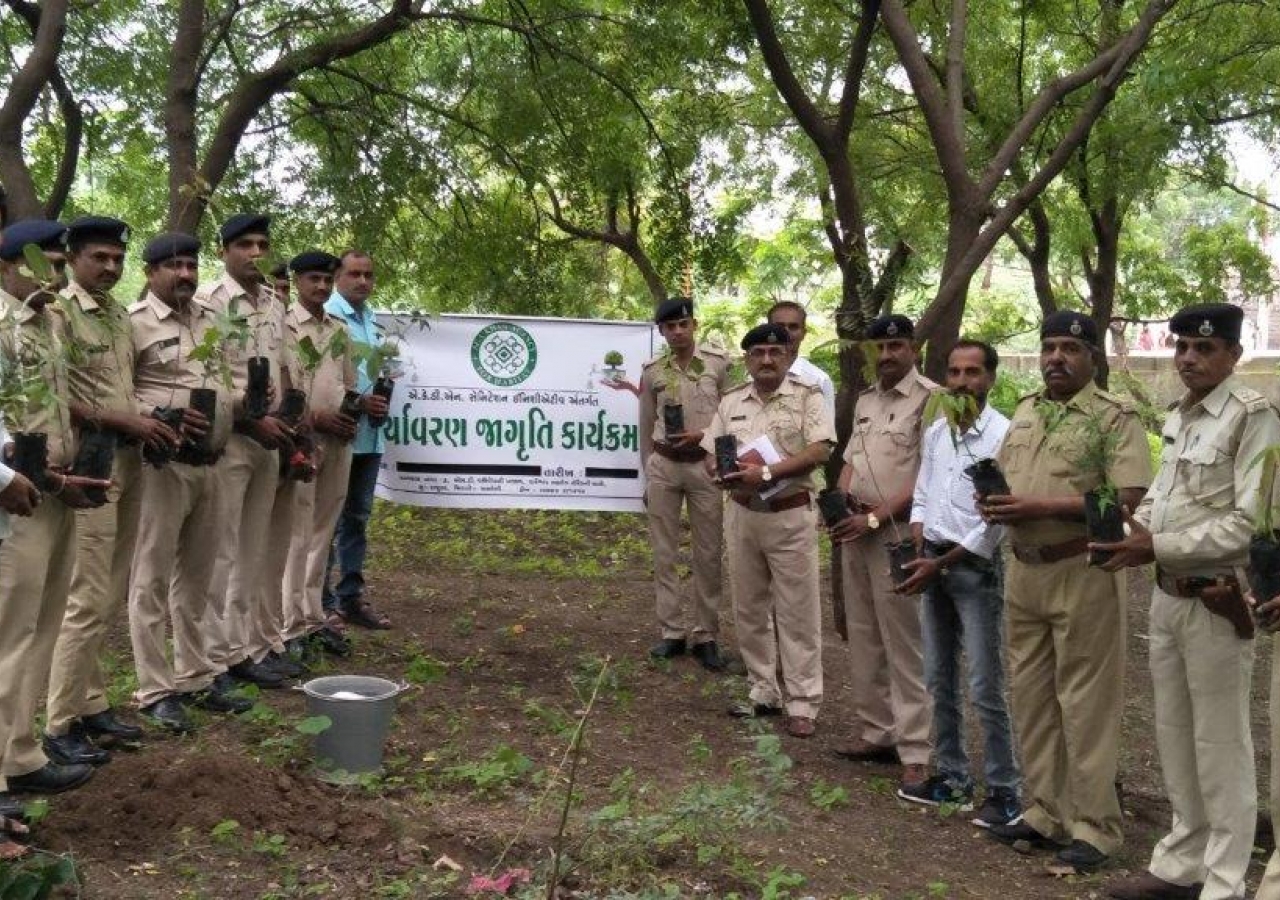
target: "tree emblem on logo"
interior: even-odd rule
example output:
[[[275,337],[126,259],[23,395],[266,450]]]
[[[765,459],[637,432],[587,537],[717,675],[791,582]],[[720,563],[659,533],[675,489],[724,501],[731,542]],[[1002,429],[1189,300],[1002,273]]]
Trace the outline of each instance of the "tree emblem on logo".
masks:
[[[507,322],[497,322],[487,326],[478,332],[471,345],[471,359],[476,372],[486,381],[496,386],[507,387],[522,383],[532,374],[537,362],[537,346],[531,335],[520,326]]]

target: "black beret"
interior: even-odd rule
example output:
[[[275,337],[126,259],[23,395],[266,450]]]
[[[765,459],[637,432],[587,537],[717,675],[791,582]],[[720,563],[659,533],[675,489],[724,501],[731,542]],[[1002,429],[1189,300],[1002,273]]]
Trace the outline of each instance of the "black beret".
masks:
[[[282,262],[272,266],[270,273],[270,277],[276,280],[287,279],[289,276],[289,264]]]
[[[914,337],[914,325],[908,317],[898,314],[891,314],[876,318],[868,325],[866,334],[868,339],[876,340],[893,339],[909,339]]]
[[[310,272],[333,273],[340,264],[339,258],[323,251],[312,250],[298,254],[291,259],[288,264],[288,271],[295,275]]]
[[[56,221],[40,219],[30,219],[14,223],[0,232],[0,260],[14,261],[22,257],[23,247],[32,243],[43,250],[62,250],[65,245],[66,226]]]
[[[270,216],[256,213],[242,213],[230,217],[222,225],[219,230],[219,236],[221,243],[224,247],[246,234],[252,233],[269,235]]]
[[[654,322],[659,323],[693,317],[694,302],[689,298],[676,297],[665,300],[657,306]]]
[[[754,327],[745,334],[740,344],[742,350],[748,350],[752,347],[763,344],[784,346],[790,344],[790,334],[782,325],[765,323]]]
[[[179,256],[197,256],[201,246],[199,239],[191,235],[179,232],[167,232],[159,235],[151,239],[143,249],[142,258],[145,263],[152,265]]]
[[[130,230],[127,224],[117,218],[98,216],[84,216],[76,219],[70,223],[67,229],[66,244],[72,248],[86,243],[99,242],[126,245],[130,237]]]
[[[1235,304],[1221,303],[1195,305],[1182,309],[1169,320],[1169,331],[1176,335],[1186,337],[1215,337],[1223,339],[1232,344],[1239,343],[1244,315],[1243,309]]]
[[[1093,319],[1082,313],[1070,310],[1058,310],[1044,318],[1041,328],[1041,340],[1056,337],[1065,337],[1074,338],[1095,347],[1098,346],[1098,336],[1096,324]]]

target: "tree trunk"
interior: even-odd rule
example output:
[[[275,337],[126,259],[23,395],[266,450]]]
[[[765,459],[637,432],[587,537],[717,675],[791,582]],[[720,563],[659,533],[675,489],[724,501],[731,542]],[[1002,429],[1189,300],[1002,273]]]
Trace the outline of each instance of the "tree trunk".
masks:
[[[69,0],[43,0],[30,51],[21,67],[10,80],[7,94],[0,108],[0,183],[3,187],[7,217],[4,221],[41,217],[44,210],[24,152],[23,137],[24,127],[41,94],[55,73],[65,34]]]
[[[971,279],[977,269],[966,272],[968,277],[954,277],[966,254],[970,250],[980,231],[983,223],[980,207],[962,202],[952,201],[949,219],[947,248],[943,263],[938,292],[930,306],[939,311],[932,328],[922,337],[928,341],[924,370],[927,376],[940,384],[945,380],[947,358],[960,335],[965,303]]]
[[[164,118],[169,167],[168,195],[169,203],[168,224],[170,229],[194,233],[207,202],[207,197],[197,178],[198,160],[197,109],[199,83],[199,65],[204,39],[205,0],[181,0],[170,58]]]
[[[1103,206],[1102,210],[1091,214],[1091,221],[1097,252],[1096,262],[1088,277],[1090,311],[1099,333],[1102,349],[1105,351],[1107,332],[1114,312],[1118,280],[1119,243],[1123,222],[1115,198],[1111,198]],[[1108,385],[1109,375],[1109,363],[1105,352],[1100,354],[1094,381],[1098,386],[1105,389]]]

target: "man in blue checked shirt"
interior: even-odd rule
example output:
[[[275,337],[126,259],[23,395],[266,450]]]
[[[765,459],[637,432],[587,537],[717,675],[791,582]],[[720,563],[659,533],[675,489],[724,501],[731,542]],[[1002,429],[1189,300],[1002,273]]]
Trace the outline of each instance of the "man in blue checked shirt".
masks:
[[[326,612],[340,616],[342,620],[365,628],[383,629],[392,628],[389,618],[377,611],[365,597],[363,569],[367,548],[366,531],[385,442],[382,432],[370,424],[369,417],[386,417],[389,408],[386,400],[370,392],[378,372],[368,372],[363,361],[357,367],[357,389],[362,396],[363,415],[358,424],[346,499],[335,532],[329,569],[337,564],[340,579],[334,587],[326,577],[324,604]],[[343,253],[335,279],[335,291],[325,306],[325,311],[343,322],[351,339],[357,343],[375,346],[383,342],[375,311],[368,303],[375,281],[373,260],[366,252],[352,249]]]
[[[952,396],[973,398],[972,412],[953,429],[944,416],[935,421],[925,434],[911,513],[912,537],[921,558],[904,566],[911,574],[898,591],[906,595],[924,591],[921,616],[926,680],[933,700],[937,774],[922,783],[905,787],[898,793],[905,799],[927,805],[956,804],[962,809],[972,808],[974,788],[964,744],[959,662],[962,650],[967,659],[970,693],[985,734],[986,800],[973,821],[984,828],[1006,823],[1019,814],[1018,789],[1019,775],[1013,752],[1010,719],[1005,699],[1002,653],[1002,569],[999,555],[1002,527],[984,522],[978,512],[973,482],[965,470],[981,459],[995,458],[1010,421],[985,403],[996,376],[998,353],[988,343],[961,339],[949,354],[946,387]]]

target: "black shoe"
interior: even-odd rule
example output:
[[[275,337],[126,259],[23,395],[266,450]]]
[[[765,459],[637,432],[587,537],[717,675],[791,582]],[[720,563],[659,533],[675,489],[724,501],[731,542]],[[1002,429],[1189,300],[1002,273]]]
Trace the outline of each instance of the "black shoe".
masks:
[[[170,695],[141,708],[141,715],[165,731],[177,734],[184,734],[194,730],[194,726],[187,715],[178,696]]]
[[[721,672],[725,670],[726,664],[720,656],[717,645],[715,641],[708,641],[694,645],[690,653],[706,670],[714,672]]]
[[[284,687],[286,679],[275,670],[256,663],[248,659],[229,667],[228,673],[238,681],[254,684],[261,688],[268,689],[278,689]]]
[[[1012,847],[1020,852],[1026,852],[1030,850],[1053,850],[1058,849],[1062,846],[1042,834],[1025,822],[1021,815],[1006,824],[993,826],[985,832],[995,839]]]
[[[103,765],[110,761],[112,755],[107,750],[96,746],[89,740],[70,733],[62,736],[45,735],[42,741],[44,752],[51,761],[60,765],[74,765],[85,764],[94,766]]]
[[[726,712],[732,717],[745,719],[747,718],[774,717],[782,715],[783,711],[781,707],[765,704],[748,702],[732,704]]]
[[[973,791],[971,787],[952,783],[946,776],[936,774],[921,782],[905,783],[898,788],[897,796],[904,800],[926,806],[937,807],[949,806],[957,812],[970,812],[973,808]]]
[[[279,674],[283,679],[296,679],[308,673],[306,666],[279,653],[271,650],[260,665]]]
[[[323,627],[308,636],[308,640],[312,645],[317,646],[324,652],[337,657],[344,658],[350,655],[352,651],[350,640],[343,635],[327,627]]]
[[[1055,856],[1058,862],[1074,869],[1077,873],[1084,874],[1095,872],[1109,861],[1109,857],[1097,848],[1085,841],[1076,839],[1067,847],[1059,851]]]
[[[216,675],[208,689],[212,692],[224,695],[230,694],[240,690],[241,686],[240,682],[236,681],[229,673],[225,672]]]
[[[56,794],[79,787],[92,777],[95,770],[93,766],[85,764],[65,765],[50,762],[37,770],[18,776],[9,776],[7,780],[9,790],[16,793]]]
[[[989,791],[975,817],[971,820],[973,824],[983,828],[990,828],[1007,825],[1015,820],[1020,814],[1020,807],[1016,792],[1008,788],[997,788]]]
[[[141,739],[143,735],[143,728],[120,721],[112,710],[109,709],[101,712],[81,717],[73,728],[73,733],[78,733],[93,737],[108,737],[126,741],[136,741]]]
[[[191,692],[180,695],[180,701],[186,706],[191,706],[211,712],[240,714],[252,708],[254,704],[251,700],[226,693],[221,693],[210,689]]]
[[[650,649],[649,654],[651,658],[660,659],[670,659],[685,654],[687,647],[685,639],[674,639],[664,638]]]
[[[13,797],[7,793],[0,792],[0,818],[19,821],[26,823],[26,811],[25,804]]]

